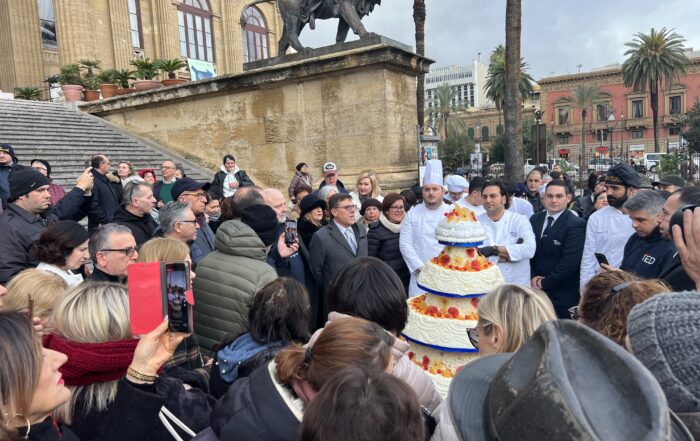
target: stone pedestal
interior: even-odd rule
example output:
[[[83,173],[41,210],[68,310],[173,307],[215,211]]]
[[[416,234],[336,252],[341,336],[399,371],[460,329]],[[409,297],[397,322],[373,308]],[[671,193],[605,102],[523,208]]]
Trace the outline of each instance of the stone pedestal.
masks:
[[[83,106],[83,110],[102,117],[138,135],[145,137],[214,169],[218,169],[224,154],[234,154],[239,165],[259,184],[286,190],[298,162],[308,162],[315,178],[319,182],[321,165],[327,161],[335,162],[340,170],[340,179],[350,188],[354,188],[356,177],[362,170],[372,170],[379,174],[384,190],[404,188],[418,181],[418,158],[416,124],[416,75],[427,72],[431,61],[412,53],[408,47],[377,36],[367,39],[249,64],[244,73],[223,76],[170,88],[114,98]]]

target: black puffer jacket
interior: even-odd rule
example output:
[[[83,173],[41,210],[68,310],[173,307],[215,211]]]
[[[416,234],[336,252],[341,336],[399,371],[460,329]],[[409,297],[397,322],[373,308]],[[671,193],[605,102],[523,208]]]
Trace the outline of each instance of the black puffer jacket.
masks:
[[[379,258],[390,266],[397,274],[401,280],[407,291],[410,280],[410,274],[399,248],[399,241],[401,225],[392,223],[381,213],[379,222],[372,223],[367,235],[368,241],[368,255]]]

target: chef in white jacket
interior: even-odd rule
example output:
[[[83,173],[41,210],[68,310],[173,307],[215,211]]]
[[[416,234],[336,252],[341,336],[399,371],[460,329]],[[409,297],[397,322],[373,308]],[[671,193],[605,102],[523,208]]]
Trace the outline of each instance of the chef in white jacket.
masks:
[[[402,224],[400,235],[400,250],[403,257],[411,274],[411,279],[409,287],[409,298],[423,293],[416,284],[416,279],[421,267],[442,251],[444,245],[439,244],[435,236],[435,231],[438,224],[451,209],[443,200],[444,194],[442,170],[442,164],[440,160],[428,160],[426,166],[422,188],[423,203],[415,206],[408,212]]]
[[[582,258],[580,274],[580,287],[583,288],[587,282],[599,272],[600,266],[594,254],[599,253],[605,255],[609,264],[614,267],[619,267],[623,258],[624,248],[631,235],[635,233],[632,227],[632,222],[627,213],[623,208],[623,204],[637,192],[641,186],[641,181],[638,173],[630,166],[626,164],[617,164],[608,170],[605,180],[607,197],[609,205],[595,212],[589,217],[586,229],[586,236]]]
[[[530,282],[530,260],[536,253],[536,239],[530,222],[525,216],[509,211],[508,192],[506,187],[502,182],[495,181],[483,185],[482,196],[486,212],[476,218],[482,223],[485,233],[485,241],[482,250],[484,255],[491,254],[488,259],[500,268],[506,283],[521,284],[528,286]]]

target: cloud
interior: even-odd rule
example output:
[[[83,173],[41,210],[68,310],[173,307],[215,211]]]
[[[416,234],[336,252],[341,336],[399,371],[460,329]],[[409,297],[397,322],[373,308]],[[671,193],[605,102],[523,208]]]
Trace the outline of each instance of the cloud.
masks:
[[[662,2],[651,0],[590,0],[585,2],[553,0],[531,0],[522,2],[523,14],[522,23],[521,52],[530,66],[530,72],[534,78],[577,72],[579,63],[584,71],[624,61],[625,42],[631,41],[636,32],[648,33],[651,28],[673,28],[687,39],[686,45],[700,50],[700,29],[695,22],[700,13],[700,3],[696,0],[669,0]],[[472,0],[426,0],[426,56],[436,61],[435,67],[453,64],[469,64],[480,52],[484,61],[496,45],[505,43],[505,1],[479,2]],[[385,0],[363,22],[368,31],[377,33],[415,47],[412,0]],[[302,43],[313,48],[334,44],[338,20],[317,21],[317,29],[313,31],[307,28],[301,34]],[[351,33],[349,40],[358,38]]]

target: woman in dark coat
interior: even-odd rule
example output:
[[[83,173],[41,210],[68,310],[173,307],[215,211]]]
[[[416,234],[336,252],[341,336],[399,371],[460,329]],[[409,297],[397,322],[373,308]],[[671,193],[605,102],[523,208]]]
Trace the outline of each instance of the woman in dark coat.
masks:
[[[299,204],[300,208],[300,216],[298,221],[297,230],[305,246],[309,247],[314,233],[327,224],[324,218],[324,211],[327,207],[327,203],[314,194],[311,194],[304,197]]]
[[[225,155],[223,158],[223,164],[220,169],[216,174],[210,186],[210,191],[216,195],[220,199],[232,196],[238,188],[248,186],[253,186],[255,182],[246,174],[245,170],[241,170],[236,163],[235,158],[231,155]]]
[[[400,251],[399,244],[400,231],[403,220],[405,216],[405,200],[403,196],[397,193],[391,193],[386,195],[382,203],[382,211],[379,221],[371,225],[367,235],[368,245],[368,255],[376,257],[385,262],[395,271],[401,280],[407,292],[410,279],[410,273]]]

